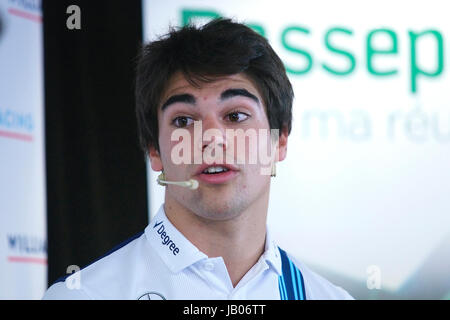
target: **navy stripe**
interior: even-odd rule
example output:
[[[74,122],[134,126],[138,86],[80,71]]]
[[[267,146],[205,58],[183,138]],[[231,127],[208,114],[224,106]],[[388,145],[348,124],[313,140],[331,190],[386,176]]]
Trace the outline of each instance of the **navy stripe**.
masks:
[[[282,276],[279,276],[278,280],[279,280],[278,282],[280,294],[280,299],[283,300],[287,300],[284,297],[284,292],[282,286]]]
[[[302,300],[306,300],[304,284],[303,277],[299,269],[297,267],[296,270],[296,274],[298,278],[298,280],[301,286],[299,289],[299,291],[301,295],[300,299]]]
[[[106,257],[125,246],[134,240],[140,237],[144,232],[145,231],[142,231],[128,239],[117,245],[110,250],[106,253],[81,269],[80,271],[86,268],[100,260]],[[63,282],[67,279],[67,277],[71,276],[73,274],[68,274],[57,279],[54,283]]]
[[[295,269],[291,260],[289,260],[289,264],[291,277],[292,281],[292,285],[294,289],[294,296],[295,300],[299,300],[298,291],[298,282],[295,275]]]
[[[280,292],[281,300],[306,300],[306,296],[305,291],[303,277],[300,270],[296,267],[294,263],[289,259],[286,252],[280,248],[279,249],[281,255],[282,267],[282,276],[278,279],[284,283],[286,292]]]
[[[301,280],[301,288],[303,296],[303,300],[307,300],[306,296],[306,292],[304,284],[304,280],[301,272],[299,271],[300,276]]]
[[[286,287],[284,279],[284,277],[282,277],[282,286],[284,298],[284,300],[287,300],[288,299]]]
[[[293,285],[293,280],[291,276],[291,273],[289,263],[286,252],[280,248],[281,257],[282,263],[282,270],[285,286],[287,292],[287,296],[286,299],[289,300],[295,300],[294,290]]]

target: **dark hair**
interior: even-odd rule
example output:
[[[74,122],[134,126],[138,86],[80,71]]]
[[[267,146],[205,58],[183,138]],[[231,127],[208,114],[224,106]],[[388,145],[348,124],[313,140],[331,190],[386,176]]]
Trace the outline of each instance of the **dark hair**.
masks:
[[[284,127],[291,132],[293,91],[282,62],[264,37],[243,24],[234,22],[229,19],[218,18],[200,27],[190,25],[177,29],[171,28],[168,34],[144,46],[138,60],[136,76],[136,109],[140,146],[147,155],[149,145],[159,150],[158,137],[158,122],[157,113],[162,94],[165,90],[171,77],[177,72],[181,72],[192,85],[198,86],[199,82],[210,82],[219,76],[237,74],[242,72],[251,78],[257,87],[264,101],[269,122],[270,128],[280,130]]]

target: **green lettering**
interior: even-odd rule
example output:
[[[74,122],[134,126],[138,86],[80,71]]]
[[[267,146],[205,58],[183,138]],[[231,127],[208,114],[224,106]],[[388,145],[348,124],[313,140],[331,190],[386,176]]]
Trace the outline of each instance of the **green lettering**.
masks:
[[[443,38],[439,32],[435,30],[428,30],[418,33],[412,32],[414,31],[409,31],[410,43],[410,53],[411,91],[416,94],[417,88],[417,79],[419,75],[431,77],[435,77],[439,75],[442,71],[444,67]],[[428,34],[434,36],[437,42],[437,66],[435,72],[428,72],[419,68],[417,64],[417,60],[416,43],[419,38],[423,36]]]
[[[367,66],[369,73],[378,76],[386,76],[395,74],[399,71],[395,69],[383,71],[376,70],[373,63],[373,57],[376,55],[390,55],[398,53],[397,37],[395,32],[391,30],[387,29],[377,29],[370,32],[367,37]],[[390,48],[386,49],[375,49],[372,43],[372,38],[378,34],[385,34],[389,36],[391,40],[391,44]]]
[[[184,26],[192,22],[192,20],[200,18],[204,18],[212,20],[213,19],[220,17],[220,14],[214,11],[204,10],[200,10],[182,9],[181,12],[181,18],[182,26]]]
[[[330,38],[333,33],[343,33],[348,35],[352,35],[354,33],[350,30],[336,27],[337,28],[331,28],[325,35],[325,44],[328,50],[339,55],[341,55],[347,58],[349,62],[349,68],[342,70],[338,70],[331,67],[324,63],[322,65],[324,69],[332,74],[342,76],[350,74],[355,68],[356,62],[354,56],[349,52],[342,49],[338,48],[330,43]]]
[[[309,72],[312,67],[313,63],[312,56],[307,52],[287,42],[287,38],[288,34],[295,33],[299,33],[310,34],[309,30],[298,26],[291,26],[283,30],[281,37],[282,46],[288,50],[288,51],[296,53],[302,55],[307,61],[307,66],[302,69],[296,69],[286,66],[286,71],[291,74],[300,75]]]
[[[256,32],[260,34],[261,36],[266,37],[266,35],[265,30],[263,26],[259,24],[250,23],[246,25],[251,28]]]

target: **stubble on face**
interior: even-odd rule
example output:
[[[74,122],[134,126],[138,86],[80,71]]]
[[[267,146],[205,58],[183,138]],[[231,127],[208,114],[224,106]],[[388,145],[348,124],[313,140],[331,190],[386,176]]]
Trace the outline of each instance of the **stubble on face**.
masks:
[[[236,177],[230,181],[222,184],[208,184],[200,183],[200,187],[196,190],[191,190],[177,186],[170,185],[166,187],[166,203],[172,201],[176,201],[178,206],[183,207],[205,221],[224,221],[236,218],[252,206],[256,201],[265,202],[268,197],[270,186],[270,176],[265,175],[261,175],[260,166],[256,164],[242,164],[236,166],[240,169]],[[168,176],[168,180],[173,180],[178,181],[192,178],[195,169],[195,165],[186,165],[176,166],[166,157],[161,159],[165,165],[165,169],[173,176]],[[264,110],[259,114],[255,112],[252,119],[255,129],[262,128],[269,128],[267,117]],[[245,84],[246,86],[251,88],[253,92],[257,92],[256,89],[246,77],[238,76],[231,79],[222,89],[228,86],[233,87]],[[167,139],[167,134],[164,138],[160,131],[160,143],[162,155],[170,155],[173,144],[161,139]],[[178,78],[173,83],[173,87],[180,88],[186,87],[186,80]],[[255,152],[253,149],[249,152]]]
[[[215,221],[224,221],[234,219],[251,207],[252,203],[263,198],[268,195],[270,186],[269,182],[258,181],[258,186],[252,185],[251,180],[247,176],[259,175],[259,169],[255,167],[253,168],[245,168],[239,172],[239,176],[230,183],[225,185],[213,185],[203,186],[193,192],[187,189],[180,190],[180,187],[173,186],[169,186],[167,190],[168,195],[190,211],[203,219]],[[267,175],[262,178],[271,179]]]

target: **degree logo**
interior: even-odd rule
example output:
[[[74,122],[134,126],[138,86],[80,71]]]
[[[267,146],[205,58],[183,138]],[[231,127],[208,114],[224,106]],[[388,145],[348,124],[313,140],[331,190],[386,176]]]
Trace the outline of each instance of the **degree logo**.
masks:
[[[165,229],[165,225],[164,227],[163,221],[159,222],[156,222],[153,228],[155,229],[157,226],[161,226],[158,228],[156,232],[161,236],[162,242],[163,245],[168,247],[169,249],[173,254],[175,256],[179,253],[179,249],[166,232]]]

